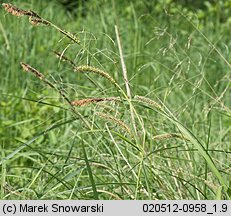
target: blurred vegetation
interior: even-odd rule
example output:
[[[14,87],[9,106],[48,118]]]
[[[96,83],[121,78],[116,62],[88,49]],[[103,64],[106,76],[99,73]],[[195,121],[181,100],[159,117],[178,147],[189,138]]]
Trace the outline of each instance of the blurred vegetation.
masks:
[[[124,5],[129,7],[132,3],[137,10],[138,8],[142,11],[151,12],[157,15],[161,15],[165,11],[170,13],[174,13],[180,10],[182,12],[189,12],[194,13],[194,15],[198,16],[198,19],[203,20],[210,19],[215,17],[221,22],[230,22],[230,16],[229,16],[231,9],[231,1],[229,0],[226,1],[222,0],[215,1],[217,0],[204,1],[198,0],[162,0],[144,1],[138,0],[134,1],[130,0],[126,1],[122,1],[118,0],[117,4],[122,6],[120,7],[122,10]],[[86,15],[86,10],[91,4],[95,0],[58,0],[67,10],[76,15],[78,13]],[[114,5],[113,0],[108,1],[100,0],[97,5],[109,4]],[[89,13],[94,13],[94,11],[89,11]]]
[[[161,99],[166,106],[194,133],[198,140],[203,140],[225,178],[230,180],[230,93],[227,89],[230,78],[230,65],[225,61],[230,59],[231,0],[224,1],[162,0],[143,1],[139,0],[84,0],[74,1],[62,0],[42,1],[16,0],[12,3],[19,7],[33,10],[64,29],[74,33],[82,40],[84,49],[74,44],[70,45],[68,40],[54,30],[45,26],[31,26],[26,19],[13,17],[1,9],[0,14],[0,62],[1,68],[0,91],[2,95],[0,103],[0,139],[2,158],[10,154],[21,145],[36,136],[38,132],[45,131],[61,121],[73,117],[64,108],[62,99],[52,90],[43,85],[40,81],[22,71],[19,62],[23,61],[37,68],[55,83],[63,88],[73,100],[77,98],[113,96],[116,92],[101,78],[94,79],[93,83],[75,72],[64,63],[55,58],[53,50],[63,51],[78,65],[87,64],[102,68],[117,80],[124,88],[114,26],[118,25],[120,33],[128,75],[133,94],[143,95],[155,100]],[[29,146],[4,163],[2,169],[1,182],[6,181],[23,194],[20,198],[46,199],[91,198],[89,179],[85,169],[81,145],[76,133],[86,134],[86,144],[88,148],[88,154],[94,167],[94,176],[97,180],[102,191],[110,191],[100,198],[111,198],[110,192],[123,199],[131,199],[136,182],[130,176],[131,171],[115,149],[107,133],[96,133],[95,137],[83,129],[82,125],[78,123],[67,124],[42,136]],[[145,169],[141,182],[149,189],[149,196],[143,194],[141,187],[139,199],[199,199],[214,198],[220,186],[216,178],[208,170],[207,165],[191,145],[178,140],[162,141],[154,141],[150,136],[168,132],[174,132],[178,129],[157,113],[147,111],[142,107],[136,108],[141,114],[146,126],[147,136],[146,146],[147,156],[145,163],[150,159],[150,163]],[[137,164],[137,156],[126,142],[117,139],[120,148],[136,172]],[[122,120],[129,124],[128,110],[122,110],[112,106],[122,116]],[[1,186],[2,197],[18,199],[18,195],[7,191]],[[79,108],[84,116],[94,116],[94,108]],[[97,121],[97,128],[105,130],[104,122]],[[125,191],[122,187],[123,182],[129,182]],[[71,188],[76,188],[76,192],[70,195]],[[155,168],[153,174],[151,168],[155,160]],[[66,189],[66,181],[71,185]],[[105,168],[111,167],[110,173]],[[41,167],[41,175],[37,172]]]

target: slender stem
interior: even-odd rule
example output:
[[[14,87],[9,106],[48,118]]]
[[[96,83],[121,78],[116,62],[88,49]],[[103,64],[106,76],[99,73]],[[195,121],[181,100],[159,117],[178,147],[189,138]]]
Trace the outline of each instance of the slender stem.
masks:
[[[115,30],[118,46],[120,57],[122,69],[123,74],[123,78],[124,80],[127,93],[128,98],[132,99],[131,98],[131,92],[127,76],[127,71],[124,59],[124,57],[121,43],[118,29],[117,25],[115,25]]]
[[[127,73],[126,64],[125,64],[123,52],[121,43],[120,39],[119,32],[117,25],[115,25],[115,30],[118,46],[120,57],[121,65],[122,67],[123,77],[125,84],[127,95],[128,98],[131,102],[131,92],[128,79],[127,77]],[[130,104],[131,117],[131,119],[134,129],[135,133],[137,134],[137,129],[136,127],[134,114],[132,105],[131,104],[132,103],[128,103]]]

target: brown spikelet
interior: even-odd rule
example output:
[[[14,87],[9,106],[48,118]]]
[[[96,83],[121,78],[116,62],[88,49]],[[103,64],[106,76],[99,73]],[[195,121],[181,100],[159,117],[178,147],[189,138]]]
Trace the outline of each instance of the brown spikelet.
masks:
[[[42,19],[37,13],[31,10],[27,10],[26,12],[25,10],[25,15],[27,15],[27,16],[39,19]]]
[[[175,133],[165,133],[167,134],[162,134],[154,136],[153,137],[152,139],[157,140],[161,140],[173,138],[177,138],[185,140],[189,140],[181,134]]]
[[[13,4],[6,3],[2,3],[2,5],[7,12],[10,13],[15,16],[25,16],[23,15],[27,16],[32,17],[39,19],[41,19],[41,17],[35,12],[31,10],[24,10],[12,5]]]
[[[40,24],[45,25],[49,25],[51,24],[47,21],[39,18],[35,18],[31,16],[29,18],[29,22],[33,25],[42,25]]]
[[[3,8],[9,13],[10,13],[15,16],[21,16],[26,15],[26,14],[28,11],[23,10],[12,5],[8,3],[2,3]]]
[[[42,18],[35,12],[31,10],[24,10],[12,5],[7,3],[3,3],[2,5],[7,12],[10,13],[15,16],[21,16],[26,15],[24,16],[29,16],[29,22],[33,25],[38,25],[40,24],[47,25],[51,26],[60,32],[68,38],[74,42],[78,44],[80,44],[80,40],[73,34],[60,28],[54,24]]]
[[[109,98],[94,98],[84,99],[73,101],[70,103],[74,106],[85,106],[89,104],[94,103],[105,101],[117,101],[120,99],[117,97],[111,97]]]
[[[28,72],[31,72],[41,80],[43,80],[45,78],[44,75],[34,68],[29,65],[25,63],[22,62],[20,63],[23,69],[24,70]]]
[[[55,85],[48,80],[47,80],[45,76],[37,70],[29,65],[25,63],[22,62],[20,63],[22,67],[25,71],[33,73],[36,77],[37,77],[44,83],[50,87],[56,90],[71,106],[71,102],[65,94],[63,90],[61,89],[56,88]]]
[[[108,80],[114,84],[115,86],[119,86],[118,85],[114,79],[107,73],[102,70],[99,69],[94,67],[88,66],[78,66],[80,67],[75,67],[74,71],[82,73],[94,73],[106,78]]]

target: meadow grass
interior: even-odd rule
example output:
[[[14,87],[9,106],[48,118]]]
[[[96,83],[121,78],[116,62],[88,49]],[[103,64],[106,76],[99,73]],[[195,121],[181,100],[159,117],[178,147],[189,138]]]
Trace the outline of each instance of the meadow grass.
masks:
[[[119,1],[106,2],[92,1],[85,6],[86,14],[76,13],[76,16],[68,15],[61,6],[52,2],[48,5],[34,1],[27,2],[15,1],[17,7],[22,9],[22,17],[15,17],[1,9],[0,14],[1,47],[0,58],[2,76],[0,86],[2,99],[0,103],[1,183],[1,199],[231,199],[231,158],[230,131],[231,127],[230,92],[229,33],[222,23],[214,30],[209,21],[202,23],[195,14],[181,12],[176,10],[175,14],[161,13],[157,14],[153,11],[148,11],[144,3],[123,3]],[[34,24],[41,24],[37,26],[31,25],[28,20]]]

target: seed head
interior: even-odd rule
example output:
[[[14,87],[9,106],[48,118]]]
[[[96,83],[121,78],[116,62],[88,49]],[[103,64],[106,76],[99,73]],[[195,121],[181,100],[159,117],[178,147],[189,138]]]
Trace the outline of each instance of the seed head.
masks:
[[[34,68],[29,65],[25,63],[22,62],[20,63],[23,69],[24,70],[28,72],[31,72],[40,79],[43,80],[44,80],[45,76],[44,78],[44,75]]]
[[[125,131],[131,135],[132,135],[131,132],[130,128],[122,121],[121,120],[116,118],[116,117],[103,113],[99,112],[94,113],[101,118],[105,119],[112,123],[114,123],[119,126]]]
[[[155,101],[150,99],[143,96],[136,95],[134,98],[139,101],[141,101],[145,103],[149,104],[157,108],[158,109],[162,109],[161,105],[156,102]]]
[[[114,79],[107,73],[104,71],[94,67],[88,66],[78,66],[80,67],[75,67],[74,71],[82,73],[94,73],[106,78],[108,80],[114,84],[116,86],[118,85]]]
[[[45,25],[49,25],[49,22],[45,20],[39,18],[35,18],[31,16],[29,18],[29,22],[33,25],[38,25],[42,24]]]
[[[184,140],[188,140],[186,137],[181,134],[175,133],[165,133],[167,134],[162,134],[154,136],[153,139],[156,140],[161,140],[173,138],[178,138]]]
[[[62,55],[64,54],[57,51],[54,51],[54,52],[59,59],[60,57],[60,59],[69,63],[74,67],[76,66],[75,63],[64,55]]]
[[[77,106],[85,106],[91,103],[95,103],[105,101],[117,101],[120,99],[117,97],[111,97],[107,98],[92,98],[84,99],[73,101],[71,103],[72,105]]]
[[[2,3],[3,8],[9,13],[10,13],[15,16],[22,16],[26,14],[28,12],[24,10],[23,10],[12,5],[8,3]]]

